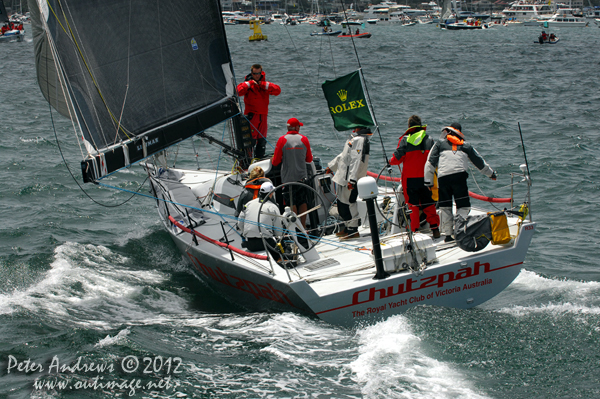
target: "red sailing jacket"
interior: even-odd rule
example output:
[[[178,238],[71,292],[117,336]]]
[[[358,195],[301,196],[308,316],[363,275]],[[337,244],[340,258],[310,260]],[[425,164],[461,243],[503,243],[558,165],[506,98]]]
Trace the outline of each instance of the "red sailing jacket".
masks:
[[[390,165],[398,165],[403,163],[402,174],[402,179],[413,178],[424,178],[424,167],[430,151],[435,142],[425,133],[426,126],[413,126],[406,131],[401,137],[397,148],[393,156],[390,161]]]
[[[250,74],[245,77],[245,81],[241,83],[237,86],[238,96],[244,96],[244,101],[245,107],[244,114],[247,115],[251,113],[267,115],[268,111],[269,99],[270,95],[278,96],[281,92],[281,89],[279,85],[266,81],[265,72],[263,71],[260,81],[257,83],[252,79],[252,75]]]

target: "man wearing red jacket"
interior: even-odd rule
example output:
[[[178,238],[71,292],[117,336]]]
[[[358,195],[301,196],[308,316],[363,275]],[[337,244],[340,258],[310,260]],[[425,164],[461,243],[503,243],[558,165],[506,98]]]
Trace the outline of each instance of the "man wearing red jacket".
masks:
[[[420,209],[425,213],[427,222],[429,223],[434,238],[440,238],[439,225],[439,220],[431,192],[424,184],[424,168],[430,151],[435,142],[426,134],[426,126],[422,126],[420,117],[413,115],[408,120],[408,129],[401,137],[397,148],[390,162],[390,165],[398,165],[403,164],[402,173],[402,183],[405,199],[411,210],[410,218],[411,230],[414,232],[418,230],[420,223]]]
[[[267,130],[268,126],[267,121],[269,98],[270,95],[278,96],[281,92],[281,88],[276,84],[266,81],[265,74],[260,64],[254,64],[251,68],[251,73],[246,76],[244,81],[237,86],[237,91],[239,96],[244,96],[244,101],[245,107],[244,114],[246,115],[251,127],[252,138],[255,143],[254,158],[263,158],[265,154]]]

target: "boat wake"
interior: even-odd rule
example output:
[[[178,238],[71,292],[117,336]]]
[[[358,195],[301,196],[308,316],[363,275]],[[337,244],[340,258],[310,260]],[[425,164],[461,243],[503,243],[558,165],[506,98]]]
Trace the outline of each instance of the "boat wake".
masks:
[[[114,328],[123,324],[135,324],[156,323],[165,314],[185,315],[187,311],[187,300],[179,295],[158,287],[169,278],[167,274],[154,270],[136,270],[131,267],[129,259],[105,247],[66,242],[55,249],[55,259],[51,265],[51,269],[43,273],[36,282],[23,289],[17,289],[9,293],[0,294],[0,314],[8,314],[26,311],[38,315],[43,320],[51,318],[53,323],[68,324],[106,329]]]
[[[355,374],[359,384],[363,386],[363,395],[368,398],[409,398],[482,398],[487,397],[477,392],[468,379],[450,365],[427,355],[422,347],[422,340],[412,332],[411,326],[406,316],[400,315],[388,319],[358,332],[359,349],[360,355],[349,366]]]
[[[566,314],[585,315],[600,315],[600,283],[593,281],[589,282],[545,277],[531,271],[523,270],[506,292],[498,296],[496,300],[490,301],[490,305],[497,304],[505,297],[509,303],[509,297],[511,305],[501,307],[498,311],[517,316],[546,313],[557,316]]]

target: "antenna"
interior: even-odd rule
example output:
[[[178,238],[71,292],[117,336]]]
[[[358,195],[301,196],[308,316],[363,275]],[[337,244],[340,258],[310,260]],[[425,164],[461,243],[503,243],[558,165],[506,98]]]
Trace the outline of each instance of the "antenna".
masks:
[[[521,132],[520,122],[518,122],[518,126],[521,140],[524,156],[525,163],[528,177],[530,177],[530,172],[526,155],[526,153],[523,139],[522,130]]]

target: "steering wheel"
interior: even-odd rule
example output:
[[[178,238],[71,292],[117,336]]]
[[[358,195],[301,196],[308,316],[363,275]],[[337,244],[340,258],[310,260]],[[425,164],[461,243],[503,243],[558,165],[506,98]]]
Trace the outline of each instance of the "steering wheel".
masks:
[[[297,182],[290,182],[275,187],[267,196],[275,195],[275,198],[283,198],[286,205],[285,210],[283,214],[274,214],[263,211],[263,207],[266,201],[262,203],[259,209],[258,221],[259,231],[263,240],[264,247],[274,251],[280,253],[288,247],[293,254],[303,254],[311,250],[318,244],[325,232],[327,226],[312,226],[307,232],[301,222],[301,218],[310,214],[320,209],[328,210],[323,199],[316,190],[305,184]],[[306,204],[311,207],[300,215],[293,212],[292,208],[294,196],[294,190],[303,190],[306,197]],[[279,226],[275,226],[271,229],[270,222],[272,218],[281,222]],[[261,222],[261,217],[263,221],[269,216],[269,221],[266,225]],[[271,236],[275,241],[275,246],[269,243]]]

